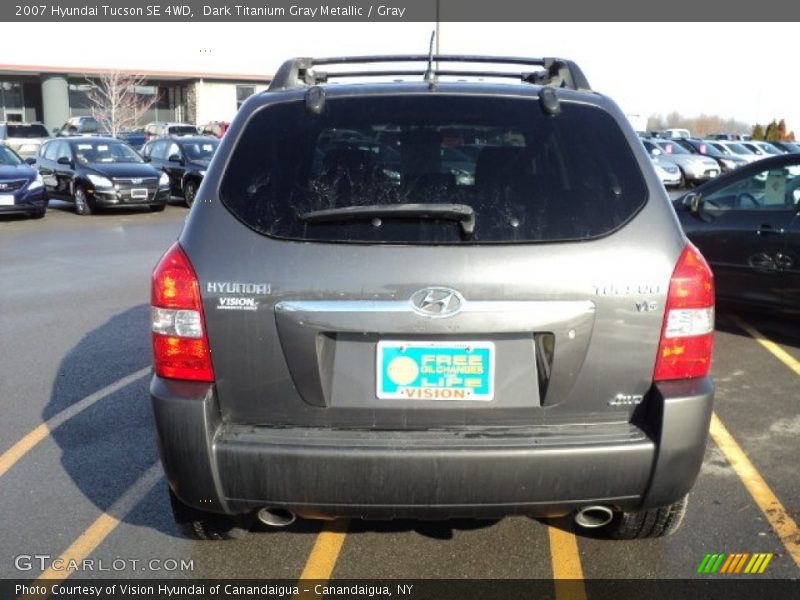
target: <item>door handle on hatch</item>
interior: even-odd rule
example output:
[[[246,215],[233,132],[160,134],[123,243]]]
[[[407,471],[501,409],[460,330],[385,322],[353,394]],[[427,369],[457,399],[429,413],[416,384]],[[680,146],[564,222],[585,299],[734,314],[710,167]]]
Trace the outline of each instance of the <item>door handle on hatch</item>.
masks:
[[[794,266],[794,261],[792,257],[785,254],[781,252],[777,252],[775,256],[775,262],[778,267],[784,269],[792,269]]]
[[[762,224],[756,231],[756,235],[768,235],[782,234],[786,231],[782,228],[775,229],[771,225],[767,224]]]

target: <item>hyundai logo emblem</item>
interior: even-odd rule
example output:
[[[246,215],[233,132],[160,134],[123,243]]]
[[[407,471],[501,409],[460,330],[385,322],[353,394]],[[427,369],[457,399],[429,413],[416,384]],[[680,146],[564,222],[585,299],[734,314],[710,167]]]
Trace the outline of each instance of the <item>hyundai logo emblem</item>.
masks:
[[[141,184],[143,180],[140,178],[134,178],[131,180],[133,184]]]
[[[433,318],[447,317],[455,315],[461,310],[464,300],[460,293],[450,288],[438,287],[423,288],[411,295],[410,301],[414,311],[423,316]]]

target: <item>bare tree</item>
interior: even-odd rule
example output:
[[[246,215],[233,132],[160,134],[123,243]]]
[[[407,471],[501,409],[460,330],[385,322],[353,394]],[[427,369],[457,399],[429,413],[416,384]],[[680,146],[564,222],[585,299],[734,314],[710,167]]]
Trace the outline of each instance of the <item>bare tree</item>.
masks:
[[[727,118],[717,115],[702,114],[698,116],[688,117],[674,111],[665,116],[658,114],[649,116],[647,126],[648,130],[660,130],[670,128],[685,128],[690,130],[692,134],[701,137],[713,133],[725,132],[730,133],[750,133],[752,127],[747,123],[731,118]]]
[[[99,122],[106,127],[111,135],[115,137],[125,128],[135,126],[141,115],[152,107],[157,102],[157,94],[147,95],[138,93],[138,89],[145,86],[146,76],[126,73],[118,71],[110,71],[88,80],[92,86],[87,95],[92,115]]]

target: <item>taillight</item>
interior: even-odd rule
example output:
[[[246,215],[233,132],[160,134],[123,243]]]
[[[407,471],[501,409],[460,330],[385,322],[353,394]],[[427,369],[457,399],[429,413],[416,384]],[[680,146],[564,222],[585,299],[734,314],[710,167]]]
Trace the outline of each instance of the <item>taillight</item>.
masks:
[[[671,277],[662,330],[654,372],[654,381],[660,381],[701,377],[706,376],[710,370],[714,327],[714,305],[715,301],[713,275],[704,258],[692,244],[686,244]]]
[[[153,272],[151,292],[151,326],[155,374],[166,378],[212,382],[214,377],[208,342],[204,327],[204,319],[197,277],[188,258],[178,243],[175,243],[160,260]]]

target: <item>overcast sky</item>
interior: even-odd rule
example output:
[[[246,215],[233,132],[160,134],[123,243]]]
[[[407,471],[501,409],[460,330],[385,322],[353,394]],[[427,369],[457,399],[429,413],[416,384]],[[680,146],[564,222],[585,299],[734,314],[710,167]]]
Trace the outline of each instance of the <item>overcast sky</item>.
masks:
[[[582,67],[593,88],[609,95],[629,114],[667,113],[673,109],[692,117],[703,112],[753,122],[785,117],[790,129],[800,130],[800,78],[796,77],[799,37],[796,23],[775,24],[759,23],[645,23],[617,24],[595,23],[443,23],[440,28],[440,51],[450,53],[476,53],[539,56],[561,56],[574,59]],[[366,24],[294,23],[109,23],[88,25],[102,35],[69,35],[69,43],[53,43],[68,29],[74,32],[80,25],[51,23],[24,23],[4,28],[0,54],[1,64],[28,64],[79,67],[126,67],[144,71],[148,69],[265,74],[273,74],[283,59],[293,56],[425,52],[433,23]],[[32,43],[33,39],[48,40],[52,43]]]

